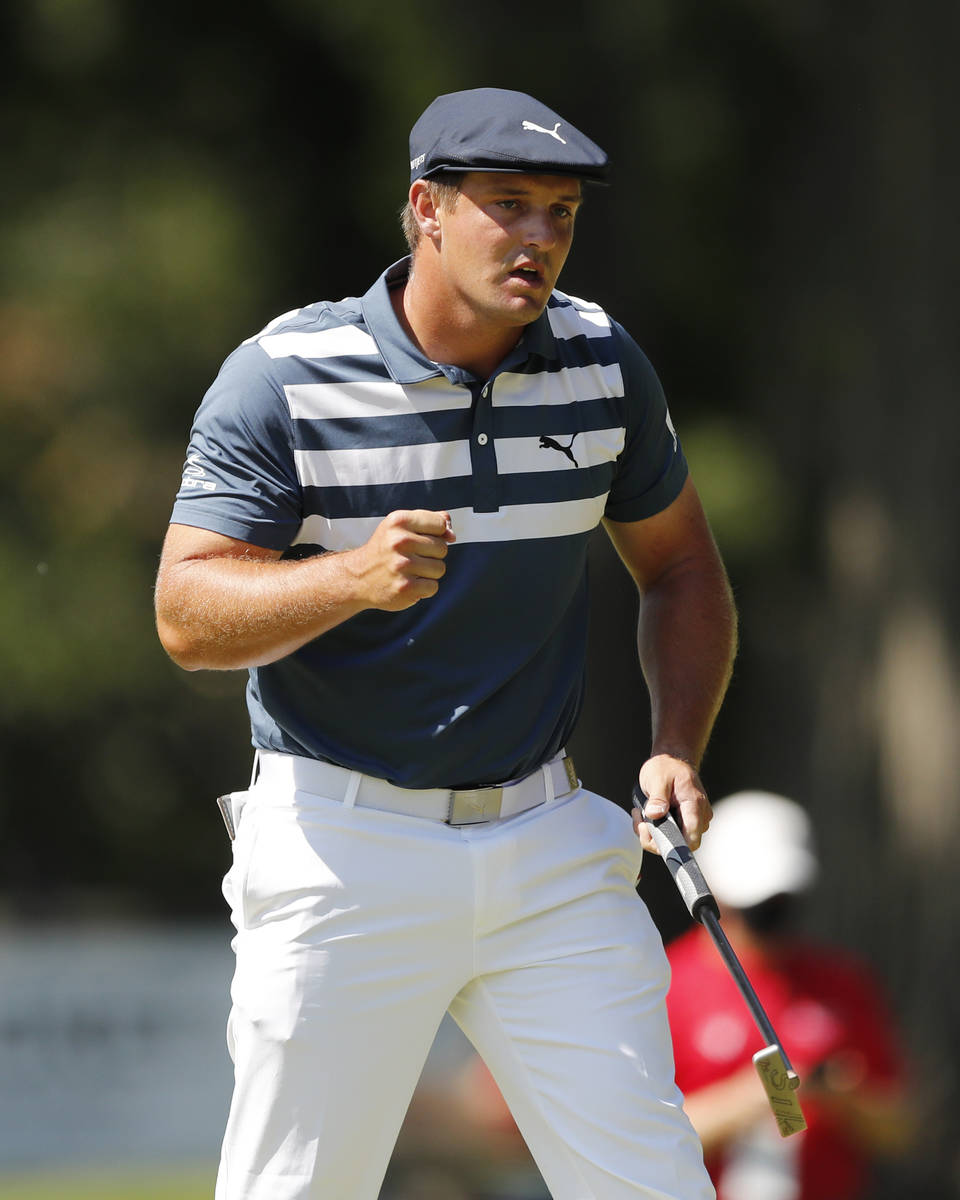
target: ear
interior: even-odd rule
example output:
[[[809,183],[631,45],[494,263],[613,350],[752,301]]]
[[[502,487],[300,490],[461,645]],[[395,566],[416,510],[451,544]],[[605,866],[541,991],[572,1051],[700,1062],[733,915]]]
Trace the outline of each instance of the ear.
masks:
[[[437,207],[428,181],[419,178],[410,186],[409,199],[416,220],[424,237],[434,239],[440,234],[440,223]]]

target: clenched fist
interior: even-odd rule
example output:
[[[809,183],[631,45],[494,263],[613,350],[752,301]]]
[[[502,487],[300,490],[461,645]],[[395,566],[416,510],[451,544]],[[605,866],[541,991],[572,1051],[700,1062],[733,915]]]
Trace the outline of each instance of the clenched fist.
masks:
[[[354,577],[367,606],[388,611],[400,611],[436,594],[446,569],[445,561],[448,545],[455,541],[448,512],[421,510],[399,510],[386,515],[364,545],[342,555],[343,565]]]

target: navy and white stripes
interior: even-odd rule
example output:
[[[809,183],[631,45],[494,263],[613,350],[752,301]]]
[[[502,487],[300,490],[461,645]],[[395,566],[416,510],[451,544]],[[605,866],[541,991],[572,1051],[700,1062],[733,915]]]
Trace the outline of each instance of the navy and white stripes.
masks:
[[[517,776],[557,751],[573,729],[581,697],[585,644],[587,538],[605,516],[626,522],[652,515],[674,500],[687,472],[655,373],[630,337],[597,306],[558,292],[489,381],[426,359],[404,334],[390,302],[389,285],[406,270],[398,263],[361,299],[321,303],[283,315],[231,354],[198,412],[172,520],[284,551],[291,556],[352,549],[365,543],[385,515],[398,509],[448,510],[456,536],[439,594],[402,614],[364,612],[278,663],[252,671],[248,698],[256,745],[328,759],[411,786],[459,786]]]

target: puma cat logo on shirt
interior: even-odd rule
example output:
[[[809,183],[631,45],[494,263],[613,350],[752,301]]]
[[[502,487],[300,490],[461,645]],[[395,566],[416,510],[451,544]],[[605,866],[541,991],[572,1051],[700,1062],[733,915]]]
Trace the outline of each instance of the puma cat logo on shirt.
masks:
[[[545,435],[541,435],[539,441],[540,448],[545,448],[554,449],[560,452],[570,459],[573,465],[578,468],[579,464],[573,454],[572,449],[573,442],[577,435],[575,434],[571,436],[570,441],[566,446],[562,445],[551,437]]]

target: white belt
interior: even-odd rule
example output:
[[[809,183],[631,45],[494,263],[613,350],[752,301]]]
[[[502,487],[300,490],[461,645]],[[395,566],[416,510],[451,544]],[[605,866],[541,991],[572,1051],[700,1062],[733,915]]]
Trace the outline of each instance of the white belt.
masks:
[[[531,774],[517,781],[471,789],[413,789],[401,788],[381,779],[317,760],[261,750],[258,754],[259,782],[284,785],[342,803],[445,822],[455,826],[475,824],[503,819],[567,795],[579,786],[572,758],[562,752]]]

